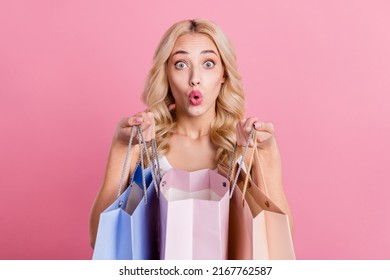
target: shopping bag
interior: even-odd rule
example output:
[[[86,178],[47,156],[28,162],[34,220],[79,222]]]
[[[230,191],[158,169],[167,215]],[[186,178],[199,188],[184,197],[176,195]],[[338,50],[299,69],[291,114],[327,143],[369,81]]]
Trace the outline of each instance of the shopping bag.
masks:
[[[236,177],[231,185],[231,193],[229,219],[229,227],[228,258],[237,260],[246,259],[295,259],[295,255],[294,250],[288,216],[279,208],[272,201],[263,190],[260,189],[250,178],[250,172],[254,158],[261,165],[256,147],[250,150],[250,157],[247,163],[247,173],[241,168],[243,163],[236,163],[235,169],[237,173],[228,178]],[[220,166],[219,171],[223,176],[228,176],[228,171]],[[250,139],[254,136],[253,142],[256,143],[256,134],[252,130]],[[263,186],[266,192],[267,187],[262,179]],[[241,159],[246,159],[244,154]],[[265,176],[265,174],[260,175]]]
[[[188,172],[176,169],[169,169],[161,180],[160,187],[160,223],[161,227],[160,232],[160,259],[227,259],[228,215],[229,207],[229,184],[227,179],[213,170],[205,169],[192,172]]]
[[[141,147],[140,161],[133,173],[130,185],[100,216],[96,242],[93,255],[93,259],[109,259],[113,260],[126,259],[143,260],[159,258],[157,241],[158,235],[158,202],[157,193],[155,187],[156,182],[153,178],[152,166],[144,169],[142,142]],[[129,145],[129,151],[131,144],[131,139]],[[125,165],[127,160],[126,155]]]

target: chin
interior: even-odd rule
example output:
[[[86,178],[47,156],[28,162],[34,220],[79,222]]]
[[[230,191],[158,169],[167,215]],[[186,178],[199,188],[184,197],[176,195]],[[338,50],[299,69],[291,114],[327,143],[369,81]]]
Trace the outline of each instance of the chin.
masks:
[[[200,106],[195,106],[197,107],[193,107],[189,109],[189,115],[194,117],[198,117],[204,115],[206,112],[206,110]]]

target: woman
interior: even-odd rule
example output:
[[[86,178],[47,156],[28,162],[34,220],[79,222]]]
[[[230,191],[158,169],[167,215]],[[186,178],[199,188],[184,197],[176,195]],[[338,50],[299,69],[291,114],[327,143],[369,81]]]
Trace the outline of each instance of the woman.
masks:
[[[153,67],[150,71],[142,97],[147,107],[146,111],[121,120],[118,125],[113,139],[104,180],[92,208],[90,224],[90,239],[92,248],[94,246],[100,213],[104,211],[116,198],[123,162],[127,148],[131,127],[137,125],[141,125],[146,142],[156,136],[160,161],[165,170],[172,167],[188,171],[203,169],[215,169],[218,164],[228,166],[236,142],[241,146],[245,146],[252,126],[256,127],[257,141],[256,146],[263,164],[262,169],[265,174],[265,182],[272,182],[272,189],[268,190],[268,195],[283,211],[289,215],[291,228],[292,222],[289,207],[283,191],[280,156],[274,133],[274,129],[271,123],[260,122],[257,118],[244,118],[244,96],[240,76],[237,70],[235,52],[229,40],[219,27],[212,22],[204,19],[177,22],[165,33],[154,55]],[[132,162],[128,170],[129,174],[134,170],[139,152],[137,144],[133,150]]]

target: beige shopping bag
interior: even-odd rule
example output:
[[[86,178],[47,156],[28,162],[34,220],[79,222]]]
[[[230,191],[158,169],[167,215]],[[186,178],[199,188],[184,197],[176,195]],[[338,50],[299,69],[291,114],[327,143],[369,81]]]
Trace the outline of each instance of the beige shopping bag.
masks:
[[[272,201],[250,178],[250,171],[254,157],[255,157],[259,157],[256,147],[249,152],[250,155],[247,161],[248,172],[244,172],[241,168],[237,168],[238,178],[236,185],[231,187],[232,191],[229,210],[228,258],[237,260],[246,259],[295,259],[295,255],[290,228],[288,216],[279,208]],[[220,175],[227,176],[227,170],[219,166]],[[265,186],[264,180],[262,180],[265,191],[271,186]],[[231,178],[235,177],[234,171]],[[261,159],[257,158],[258,162],[259,164]],[[263,177],[267,174],[261,174]]]

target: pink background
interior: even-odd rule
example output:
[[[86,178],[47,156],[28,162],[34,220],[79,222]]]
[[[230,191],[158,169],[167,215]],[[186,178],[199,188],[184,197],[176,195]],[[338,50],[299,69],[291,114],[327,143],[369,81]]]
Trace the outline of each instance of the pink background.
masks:
[[[116,124],[120,118],[144,109],[139,97],[156,46],[164,31],[177,20],[205,17],[216,21],[231,38],[237,50],[239,67],[244,80],[247,97],[247,114],[275,124],[283,159],[285,188],[295,219],[295,243],[297,259],[390,259],[390,175],[390,34],[390,1],[347,0],[313,1],[309,0],[247,1],[150,1],[75,1],[37,1],[1,0],[0,8],[0,259],[90,259],[92,252],[89,246],[88,225],[90,207],[102,180],[111,138]]]

